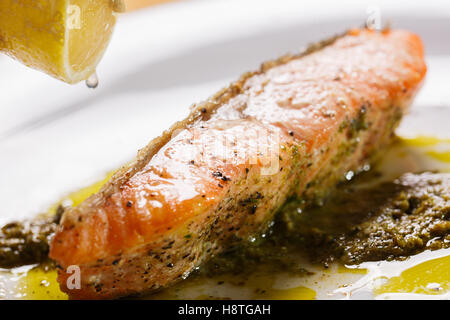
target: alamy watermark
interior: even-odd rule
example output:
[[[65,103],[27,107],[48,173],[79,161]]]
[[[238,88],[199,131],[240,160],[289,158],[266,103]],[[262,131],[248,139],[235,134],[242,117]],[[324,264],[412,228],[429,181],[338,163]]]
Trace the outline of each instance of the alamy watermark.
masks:
[[[175,130],[171,137],[173,141],[177,141],[182,142],[183,146],[179,148],[183,159],[188,158],[190,163],[199,165],[203,167],[214,168],[218,166],[231,164],[237,166],[244,165],[248,168],[258,168],[260,175],[264,176],[273,175],[279,172],[280,167],[281,137],[281,129],[274,127],[270,129],[262,126],[251,124],[246,124],[238,121],[228,120],[225,120],[216,122],[213,127],[194,128]]]
[[[77,265],[71,265],[66,269],[66,273],[71,275],[67,278],[66,283],[66,287],[70,290],[80,290],[81,288],[81,271],[79,266]]]
[[[69,5],[67,9],[67,28],[71,30],[74,29],[81,29],[81,8],[77,5]]]
[[[366,26],[368,29],[375,30],[381,30],[381,11],[379,7],[377,6],[368,6],[366,10],[366,14],[368,15],[366,21]]]

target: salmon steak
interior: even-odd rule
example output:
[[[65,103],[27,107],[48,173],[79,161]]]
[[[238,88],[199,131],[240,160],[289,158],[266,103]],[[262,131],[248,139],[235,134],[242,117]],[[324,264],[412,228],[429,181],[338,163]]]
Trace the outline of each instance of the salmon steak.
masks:
[[[289,198],[298,197],[309,203],[320,200],[350,173],[357,173],[371,163],[391,141],[397,125],[418,91],[426,73],[423,44],[418,36],[403,30],[374,31],[365,29],[352,29],[344,34],[311,46],[299,54],[286,56],[263,64],[260,70],[244,74],[240,79],[202,103],[193,106],[188,118],[177,123],[138,152],[136,159],[118,170],[99,192],[91,196],[78,206],[66,210],[51,244],[50,257],[57,262],[59,286],[73,299],[108,299],[152,292],[186,278],[198,266],[238,241],[248,241],[266,231],[273,223],[275,214]],[[72,276],[79,270],[78,285]]]

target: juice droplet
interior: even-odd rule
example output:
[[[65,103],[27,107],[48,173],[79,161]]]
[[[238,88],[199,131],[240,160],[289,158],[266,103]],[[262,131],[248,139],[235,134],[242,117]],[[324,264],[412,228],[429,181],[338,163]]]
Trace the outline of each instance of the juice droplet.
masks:
[[[86,86],[89,88],[94,89],[98,87],[99,81],[96,72],[94,72],[86,81]]]
[[[112,0],[113,7],[113,11],[120,13],[122,13],[126,11],[126,5],[124,0]]]

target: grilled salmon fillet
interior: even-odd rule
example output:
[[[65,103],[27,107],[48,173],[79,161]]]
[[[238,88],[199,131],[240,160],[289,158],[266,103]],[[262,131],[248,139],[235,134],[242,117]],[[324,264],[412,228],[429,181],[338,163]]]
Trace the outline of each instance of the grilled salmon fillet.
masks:
[[[141,150],[134,161],[119,170],[103,188],[80,205],[66,211],[51,244],[50,257],[58,262],[60,287],[73,299],[112,298],[148,292],[169,285],[187,277],[195,267],[226,248],[235,241],[245,241],[270,227],[277,209],[290,197],[302,197],[307,202],[322,198],[350,170],[355,172],[372,160],[375,154],[389,143],[397,124],[419,88],[426,72],[423,47],[419,37],[407,31],[391,30],[380,32],[354,28],[343,35],[310,47],[301,54],[282,58],[263,64],[259,71],[247,74],[203,103],[196,105],[187,119],[176,124]],[[73,269],[67,270],[72,265],[78,266],[81,274],[81,289],[68,285]]]

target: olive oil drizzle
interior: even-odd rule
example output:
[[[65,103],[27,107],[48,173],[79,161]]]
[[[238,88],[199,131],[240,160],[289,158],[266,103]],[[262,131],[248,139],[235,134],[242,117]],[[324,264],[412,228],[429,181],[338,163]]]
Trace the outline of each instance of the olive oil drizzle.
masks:
[[[201,268],[185,283],[189,286],[189,282],[196,279],[200,282],[208,275],[227,277],[227,274],[233,277],[241,278],[243,276],[253,278],[252,265],[266,266],[271,273],[286,272],[298,276],[309,276],[311,272],[300,267],[290,256],[300,251],[303,242],[290,236],[277,238],[276,233],[280,234],[280,227],[287,228],[290,222],[286,220],[277,222],[271,230],[249,244],[239,246],[217,257]],[[6,232],[10,235],[6,238],[4,230],[0,235],[0,251],[7,247],[2,241],[9,237],[9,240],[14,239],[13,234],[19,241],[26,234],[24,226],[34,226],[34,237],[29,238],[35,241],[41,238],[42,242],[37,241],[40,245],[41,251],[32,256],[28,263],[35,263],[44,262],[27,272],[22,272],[20,278],[20,285],[16,288],[23,298],[67,298],[59,290],[56,281],[56,272],[51,263],[47,263],[48,242],[56,226],[64,207],[59,204],[48,213],[33,220],[10,224],[7,229],[14,232]],[[428,153],[433,151],[432,146],[448,142],[437,139],[427,139],[423,138],[417,139],[401,140],[399,150],[409,148],[420,151],[423,155],[447,164],[449,162],[446,157],[437,157]],[[267,288],[263,288],[263,292],[256,293],[256,298],[275,298],[287,294],[292,298],[315,298],[314,290],[301,286],[293,291],[272,292]],[[89,187],[68,196],[62,203],[70,202],[69,205],[77,205],[90,195],[98,191],[109,178],[111,174],[103,180]],[[294,202],[286,205],[279,216],[278,220],[285,219],[289,210],[293,210],[300,216],[310,212]],[[377,170],[371,170],[361,176],[357,176],[346,188],[360,183],[362,178],[362,185],[367,185],[364,180],[364,175],[368,175],[368,184],[373,186],[373,181],[377,179]],[[274,250],[263,257],[258,253],[270,247],[279,249],[278,252]],[[224,258],[228,260],[228,266],[216,268],[217,262]],[[388,291],[392,287],[388,286],[375,292],[381,294]],[[338,231],[343,232],[339,226],[335,225],[334,234]],[[441,240],[446,241],[445,236],[448,232],[448,228],[444,233]],[[9,266],[18,265],[17,260],[12,264],[10,259]],[[41,234],[46,236],[39,238],[39,230],[43,230]],[[353,270],[342,267],[346,273]],[[161,292],[170,292],[170,288]],[[5,264],[0,255],[0,262]],[[316,243],[314,248],[321,247]],[[36,280],[41,279],[38,286]],[[443,172],[449,172],[444,167]],[[213,297],[202,297],[197,298],[215,298]],[[55,217],[55,212],[60,212]],[[444,242],[443,247],[448,247]],[[442,148],[438,151],[442,154]],[[310,226],[309,231],[314,229]],[[324,209],[318,207],[319,211]],[[429,248],[424,246],[423,250]],[[446,194],[448,198],[448,188]],[[283,256],[288,258],[283,260]],[[246,274],[246,270],[251,272]],[[335,257],[332,259],[341,259]],[[159,294],[154,297],[158,298]]]

